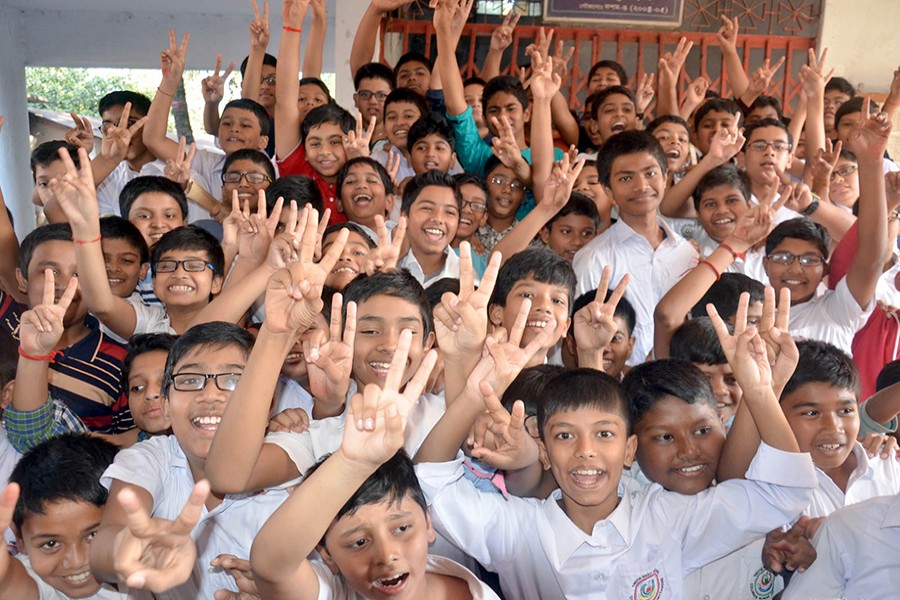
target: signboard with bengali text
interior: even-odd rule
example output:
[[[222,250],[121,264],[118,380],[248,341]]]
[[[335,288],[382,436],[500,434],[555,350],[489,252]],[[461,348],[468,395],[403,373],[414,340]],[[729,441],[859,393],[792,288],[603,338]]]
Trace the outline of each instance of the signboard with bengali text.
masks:
[[[543,20],[553,22],[562,22],[590,24],[594,23],[630,25],[641,25],[651,27],[675,27],[681,24],[684,0],[544,0]]]

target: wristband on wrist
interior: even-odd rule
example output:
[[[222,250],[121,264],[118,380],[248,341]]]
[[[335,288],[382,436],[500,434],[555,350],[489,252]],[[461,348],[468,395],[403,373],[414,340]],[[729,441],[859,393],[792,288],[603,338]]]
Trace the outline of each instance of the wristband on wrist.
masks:
[[[23,351],[20,346],[18,350],[19,355],[29,360],[39,362],[47,362],[54,363],[57,356],[62,353],[58,351],[53,351],[49,354],[44,356],[38,356],[30,355]]]
[[[80,245],[85,245],[95,243],[101,241],[102,237],[102,235],[97,235],[99,236],[94,239],[88,240],[79,240],[74,238],[74,235],[72,239],[72,240],[75,244]]]
[[[812,202],[805,208],[800,211],[800,214],[807,217],[812,215],[819,208],[820,198],[817,194],[813,193],[812,196]]]
[[[296,28],[285,25],[284,27],[283,25],[283,30],[284,30],[297,33],[302,33],[302,28]]]
[[[722,277],[719,271],[716,267],[711,261],[703,259],[698,261],[698,265],[703,264],[707,265],[711,269],[715,275],[717,281]]]
[[[161,89],[161,87],[158,87],[157,90],[160,93],[167,96],[172,97],[174,98],[174,94],[172,93],[167,92]]]
[[[728,244],[723,242],[719,244],[719,247],[724,249],[728,251],[732,256],[734,260],[740,259],[745,260],[746,258],[746,254],[742,252],[737,252]]]

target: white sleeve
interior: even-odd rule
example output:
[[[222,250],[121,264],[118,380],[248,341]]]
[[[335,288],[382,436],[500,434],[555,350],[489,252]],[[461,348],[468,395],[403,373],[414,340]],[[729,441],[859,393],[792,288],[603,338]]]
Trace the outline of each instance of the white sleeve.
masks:
[[[147,305],[139,301],[133,301],[129,297],[129,302],[132,306],[135,312],[136,321],[135,324],[134,335],[153,333],[164,333],[175,334],[165,309],[162,305]]]
[[[573,268],[576,275],[576,297],[596,288],[599,281],[594,273],[592,268],[595,256],[595,252],[590,249],[589,246],[585,246],[581,251],[577,252],[573,260]]]
[[[343,415],[320,420],[311,421],[308,430],[299,434],[291,432],[273,432],[266,435],[265,442],[273,444],[281,448],[295,464],[299,473],[303,475],[324,457],[334,452],[340,447],[343,437],[344,419]]]
[[[319,590],[317,600],[356,600],[357,596],[347,585],[345,581],[340,575],[336,575],[331,572],[330,568],[319,560],[308,561],[318,580]]]
[[[121,174],[121,169],[128,167],[123,161],[98,185],[96,191],[99,208],[99,212],[100,216],[109,214],[120,215],[119,195],[125,183]]]
[[[171,436],[157,436],[122,450],[117,454],[113,464],[106,469],[101,478],[101,484],[109,490],[113,480],[118,480],[144,489],[154,498],[154,510],[160,500],[167,492],[165,484],[166,472],[170,465],[169,455],[166,451],[166,446]]]
[[[807,600],[811,598],[842,598],[847,580],[845,569],[846,564],[855,558],[848,556],[841,539],[852,532],[839,532],[838,523],[829,518],[822,523],[814,539],[814,543],[817,555],[815,561],[806,571],[795,573],[783,594],[783,600]]]

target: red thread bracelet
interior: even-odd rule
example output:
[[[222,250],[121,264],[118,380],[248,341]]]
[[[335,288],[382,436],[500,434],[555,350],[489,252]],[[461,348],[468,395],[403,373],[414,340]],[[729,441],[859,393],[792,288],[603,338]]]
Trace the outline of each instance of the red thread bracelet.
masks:
[[[302,33],[302,29],[298,28],[294,28],[286,25],[282,27],[284,28],[283,29],[287,31],[299,33]]]
[[[746,254],[737,252],[728,244],[723,242],[719,244],[719,247],[723,248],[730,252],[735,260],[739,258],[746,261]]]
[[[44,356],[36,356],[30,355],[25,352],[19,346],[18,351],[19,355],[27,359],[32,361],[43,362],[47,362],[54,363],[56,358],[60,353],[59,351],[53,351],[49,354]]]
[[[711,261],[703,259],[698,261],[698,265],[703,264],[707,265],[713,271],[716,276],[717,281],[720,279],[721,275],[719,271]]]
[[[98,237],[94,239],[90,240],[81,240],[75,239],[73,236],[72,241],[76,244],[81,245],[85,245],[95,243],[101,241],[102,237],[102,235],[98,235]]]

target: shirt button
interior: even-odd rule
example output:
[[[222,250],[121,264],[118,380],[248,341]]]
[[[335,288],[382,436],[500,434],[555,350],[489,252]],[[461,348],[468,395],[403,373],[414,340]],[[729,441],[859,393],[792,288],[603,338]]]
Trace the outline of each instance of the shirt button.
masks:
[[[703,600],[710,600],[710,596],[707,594],[708,595],[704,595]]]

